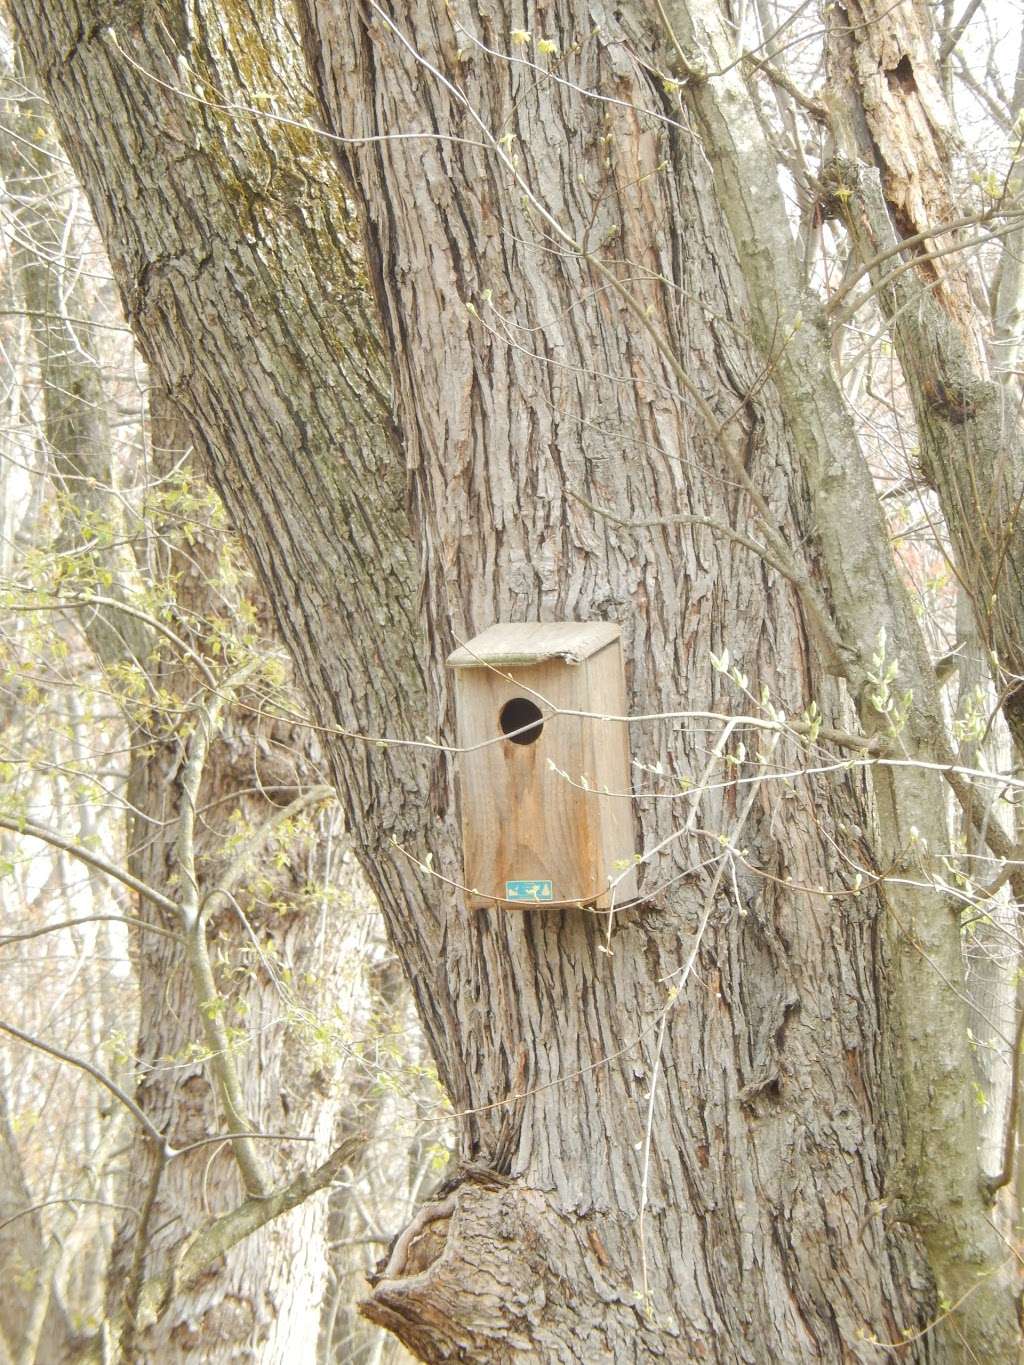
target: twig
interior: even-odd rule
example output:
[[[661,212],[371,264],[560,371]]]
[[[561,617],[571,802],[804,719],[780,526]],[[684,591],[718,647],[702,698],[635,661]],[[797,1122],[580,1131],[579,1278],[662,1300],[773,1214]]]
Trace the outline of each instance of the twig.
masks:
[[[1010,132],[1013,125],[1013,114],[998,101],[984,85],[977,81],[960,54],[956,52],[957,75],[963,83],[987,109],[996,124],[1005,132]]]
[[[5,828],[17,833],[39,839],[119,881],[144,898],[175,915],[180,915],[180,906],[169,898],[103,857],[86,849],[47,827],[0,813],[0,828]]]
[[[21,1030],[6,1021],[0,1020],[0,1029],[28,1045],[89,1074],[103,1086],[122,1104],[128,1109],[155,1143],[163,1148],[165,1139],[135,1101],[101,1070],[86,1059],[78,1057]]]
[[[69,1206],[74,1207],[78,1205],[93,1206],[125,1212],[138,1217],[139,1210],[132,1205],[122,1202],[72,1195],[68,1195],[37,1201],[0,1221],[0,1232],[23,1217],[29,1216],[45,1208],[56,1206]]]
[[[991,208],[983,213],[967,215],[949,223],[927,228],[910,236],[901,239],[877,253],[867,261],[857,266],[856,270],[838,287],[824,305],[826,315],[832,314],[843,300],[860,281],[879,265],[891,258],[926,241],[964,228],[983,224],[1001,215]],[[915,264],[927,258],[918,255],[910,263]],[[1020,215],[1021,210],[1013,210],[1016,216]]]
[[[946,61],[958,44],[972,18],[982,3],[982,0],[969,0],[962,17],[949,33],[942,44],[938,56],[938,61],[940,65]]]
[[[1019,222],[1012,222],[1005,226],[963,242],[958,242],[947,247],[915,255],[895,267],[879,280],[864,294],[850,303],[835,315],[833,321],[837,327],[850,321],[871,299],[890,287],[899,276],[925,263],[981,246],[1017,231],[1020,226]]]
[[[1021,1080],[1021,1055],[1024,1048],[1024,1008],[1019,1010],[1012,1052],[1010,1093],[1005,1125],[1002,1167],[999,1174],[984,1181],[984,1187],[990,1195],[1009,1184],[1013,1176],[1019,1124]]]
[[[663,0],[654,0],[654,3],[683,72],[690,81],[702,81],[706,74],[705,69],[694,66],[691,60],[686,54],[665,10]]]
[[[132,335],[131,329],[122,325],[109,323],[37,310],[23,309],[8,309],[0,308],[0,317],[23,317],[67,323],[117,332],[128,335]],[[4,135],[11,136],[10,129],[4,129]]]
[[[182,1147],[170,1150],[169,1157],[176,1158],[206,1146],[218,1143],[230,1142],[238,1138],[249,1138],[255,1140],[261,1140],[311,1143],[317,1140],[309,1135],[291,1134],[253,1130],[251,1131],[219,1133],[199,1139]]]
[[[181,779],[181,797],[176,854],[182,892],[179,912],[185,932],[185,951],[217,1089],[230,1127],[241,1134],[257,1127],[246,1119],[243,1096],[230,1041],[219,1006],[220,998],[211,965],[200,908],[199,886],[196,868],[194,833],[198,796],[210,744],[219,729],[221,712],[230,696],[259,666],[259,660],[251,660],[199,708]],[[267,1193],[268,1181],[256,1148],[247,1136],[237,1136],[230,1143],[249,1195],[261,1197]]]
[[[138,1310],[143,1286],[145,1265],[150,1226],[162,1176],[166,1165],[166,1153],[159,1144],[154,1153],[155,1163],[147,1186],[134,1241],[131,1264],[129,1270],[124,1295],[126,1322],[126,1331],[122,1346],[123,1358],[129,1361],[135,1358],[134,1343],[138,1328]]]
[[[183,1246],[173,1269],[144,1282],[139,1298],[138,1321],[142,1327],[155,1320],[172,1286],[180,1291],[189,1287],[209,1265],[265,1224],[296,1207],[318,1191],[331,1184],[345,1166],[350,1164],[369,1136],[360,1130],[348,1135],[316,1169],[301,1174],[284,1187],[263,1197],[250,1197],[231,1211],[213,1220],[199,1231]]]
[[[164,936],[181,943],[181,935],[137,917],[124,915],[99,913],[74,919],[51,923],[41,928],[9,934],[0,935],[0,948],[14,943],[30,940],[47,934],[95,922],[107,921],[126,924]]]
[[[641,1195],[638,1232],[641,1256],[641,1274],[643,1295],[645,1306],[649,1299],[649,1291],[645,1231],[650,1158],[652,1147],[655,1097],[668,1018],[693,970],[701,947],[725,867],[724,859],[716,869],[715,874],[706,896],[692,946],[683,968],[681,978],[663,1011],[659,1023],[646,1117],[641,1182]],[[756,787],[749,792],[736,816],[726,850],[731,859],[734,845],[742,833],[757,793]],[[778,744],[782,734],[775,733],[770,740],[771,750]],[[710,776],[711,762],[716,756],[714,752],[704,775]],[[724,734],[720,739],[720,745],[724,748]],[[696,807],[689,818],[695,819]]]
[[[1024,864],[1021,860],[1023,848],[1012,840],[996,817],[990,811],[984,821],[973,796],[973,790],[963,774],[968,771],[952,763],[937,766],[945,777],[968,821],[977,831],[995,857],[1003,861],[1006,866],[997,879],[988,894],[993,895],[1007,878],[1013,885],[1015,898],[1024,901]]]
[[[164,623],[154,616],[126,602],[104,596],[77,597],[54,603],[16,603],[13,609],[19,611],[75,610],[90,606],[104,607],[118,610],[148,625],[171,642],[187,657],[192,661],[211,689],[216,690],[218,686],[217,679],[201,656]]]
[[[815,119],[826,125],[830,123],[830,114],[825,104],[808,95],[781,69],[768,59],[759,59],[749,54],[745,59],[748,65],[765,74],[769,80],[790,95],[793,100]]]
[[[308,807],[336,797],[334,788],[325,784],[308,789],[286,806],[279,808],[262,823],[244,843],[218,883],[203,898],[201,912],[206,912],[212,899],[219,895],[229,897],[251,858],[263,847],[275,829]]]
[[[798,583],[791,566],[786,565],[768,549],[743,533],[716,519],[696,514],[673,514],[668,516],[643,519],[627,519],[590,501],[568,488],[567,495],[603,518],[617,525],[630,529],[637,529],[676,524],[702,526],[720,533],[746,547],[763,559],[780,574],[794,583]]]

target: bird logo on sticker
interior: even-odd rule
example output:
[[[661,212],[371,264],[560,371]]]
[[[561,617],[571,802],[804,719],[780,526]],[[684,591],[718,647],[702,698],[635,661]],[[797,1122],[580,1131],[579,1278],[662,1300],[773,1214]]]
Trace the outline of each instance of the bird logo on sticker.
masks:
[[[506,897],[508,901],[538,903],[553,901],[553,883],[549,880],[514,880],[506,882]]]

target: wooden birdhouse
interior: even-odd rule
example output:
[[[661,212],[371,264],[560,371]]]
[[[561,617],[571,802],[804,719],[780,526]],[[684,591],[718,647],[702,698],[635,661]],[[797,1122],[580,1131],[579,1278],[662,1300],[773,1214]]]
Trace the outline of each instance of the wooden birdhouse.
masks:
[[[512,907],[585,905],[610,906],[609,881],[626,872],[615,888],[614,903],[620,906],[635,897],[634,842],[629,743],[620,630],[613,623],[496,624],[453,652],[447,662],[454,669],[464,854],[464,878],[470,907]]]

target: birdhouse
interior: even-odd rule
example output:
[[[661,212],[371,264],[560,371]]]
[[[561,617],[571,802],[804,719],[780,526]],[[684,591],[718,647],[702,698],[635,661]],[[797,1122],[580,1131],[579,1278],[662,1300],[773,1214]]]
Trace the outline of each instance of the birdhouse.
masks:
[[[613,903],[620,906],[635,896],[634,837],[624,672],[619,627],[610,623],[548,623],[496,624],[453,652],[447,661],[454,671],[464,852],[464,880],[470,907],[610,906],[610,880],[618,877]]]

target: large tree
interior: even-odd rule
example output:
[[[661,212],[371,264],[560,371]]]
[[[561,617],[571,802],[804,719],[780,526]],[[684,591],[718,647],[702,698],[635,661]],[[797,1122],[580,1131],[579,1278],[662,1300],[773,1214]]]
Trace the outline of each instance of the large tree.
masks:
[[[299,82],[291,13],[282,2],[107,5],[96,0],[10,0],[111,254],[127,316],[151,365],[178,405],[259,571],[322,727],[357,849],[378,895],[460,1126],[461,1172],[391,1254],[364,1309],[427,1360],[782,1360],[1015,1358],[1017,1333],[1008,1249],[995,1229],[978,1160],[958,918],[946,881],[947,801],[950,755],[933,664],[892,553],[854,421],[835,377],[828,321],[795,245],[740,30],[713,0],[608,6],[558,0],[528,9],[500,0],[435,5],[303,0],[296,7],[313,101]],[[623,626],[631,709],[636,792],[641,898],[607,921],[584,910],[467,912],[456,889],[461,873],[454,767],[433,740],[454,735],[446,653],[494,620],[612,619]],[[930,395],[916,389],[926,471],[938,488],[984,638],[1015,677],[1012,592],[957,516],[959,436],[1007,429],[999,386],[974,371]],[[847,214],[864,255],[884,255],[870,190],[832,175],[816,211]],[[923,87],[930,39],[903,53],[899,5],[845,26],[891,26],[879,79]],[[1013,447],[978,470],[998,470],[998,505],[1017,506],[1020,474]],[[867,58],[845,54],[838,34],[833,59],[864,75]],[[1008,857],[1013,842],[989,819],[989,843]]]

